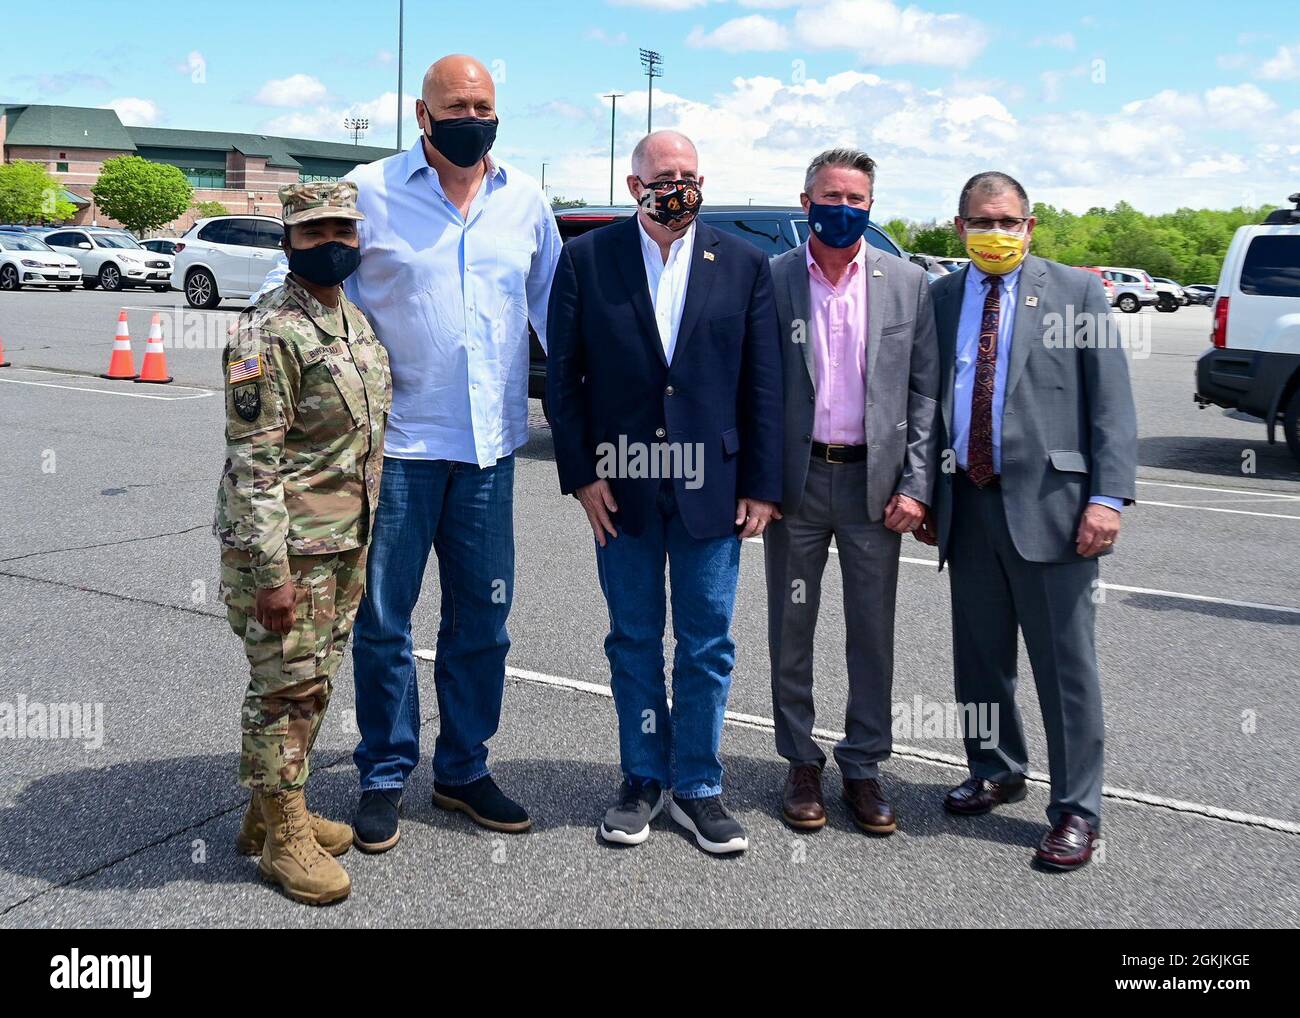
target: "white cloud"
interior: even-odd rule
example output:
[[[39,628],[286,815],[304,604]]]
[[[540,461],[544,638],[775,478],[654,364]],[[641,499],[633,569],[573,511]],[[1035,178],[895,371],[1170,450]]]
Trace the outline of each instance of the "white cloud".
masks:
[[[814,50],[851,49],[864,64],[887,66],[911,63],[964,68],[988,43],[988,32],[980,22],[961,14],[927,12],[915,6],[901,7],[890,0],[742,0],[742,6],[772,10],[797,6],[789,25],[759,14],[730,19],[711,31],[696,27],[686,41],[692,46],[718,48],[731,52],[754,50],[767,51],[795,46]],[[697,5],[687,0],[658,0],[662,3],[681,3],[683,8]]]
[[[729,52],[769,51],[784,49],[788,44],[788,32],[782,25],[767,17],[760,15],[751,15],[728,20],[707,33],[700,27],[693,28],[686,40],[688,45],[698,48],[717,48]]]
[[[605,45],[616,46],[628,44],[628,36],[626,32],[608,32],[602,28],[594,27],[584,32],[584,39]]]
[[[1280,46],[1275,55],[1264,63],[1258,71],[1258,77],[1269,80],[1292,80],[1300,78],[1300,44],[1289,46]]]
[[[313,109],[282,114],[263,123],[260,130],[269,135],[327,140],[352,140],[342,123],[346,117],[364,117],[370,120],[370,130],[360,139],[363,144],[389,146],[393,143],[397,118],[397,94],[391,90],[374,99],[345,106],[322,104]],[[417,96],[405,95],[402,105],[404,130],[409,129],[404,135],[404,145],[410,142],[418,131],[415,120],[414,105]]]
[[[702,6],[715,0],[608,0],[613,6],[640,7],[668,11],[681,11]]]
[[[324,100],[328,93],[326,87],[316,77],[300,73],[285,78],[268,80],[255,95],[253,101],[262,105],[291,108],[304,106]]]
[[[1018,116],[1004,89],[978,90],[979,82],[964,82],[962,90],[920,88],[910,81],[850,70],[822,79],[791,83],[767,76],[734,79],[726,90],[704,101],[656,89],[655,125],[686,132],[699,146],[707,202],[796,202],[808,160],[819,150],[836,145],[860,146],[878,160],[879,216],[924,219],[951,216],[960,185],[974,172],[997,167],[1022,179],[1032,198],[1079,211],[1124,200],[1147,212],[1169,211],[1180,206],[1230,207],[1242,202],[1242,179],[1247,179],[1261,201],[1293,192],[1299,154],[1274,139],[1300,136],[1300,110],[1280,114],[1275,103],[1253,84],[1226,86],[1194,93],[1166,90],[1106,112],[1076,111]],[[547,177],[558,193],[602,203],[608,199],[608,134],[593,129],[590,144],[549,162]],[[619,117],[615,173],[620,182],[644,121]],[[644,91],[626,96],[629,109],[644,108]]]
[[[124,125],[147,127],[155,126],[161,118],[161,111],[153,100],[136,97],[124,97],[111,100],[101,108],[113,109]]]
[[[1073,51],[1076,47],[1076,39],[1072,33],[1067,32],[1056,35],[1036,37],[1031,44],[1036,47],[1047,47]]]

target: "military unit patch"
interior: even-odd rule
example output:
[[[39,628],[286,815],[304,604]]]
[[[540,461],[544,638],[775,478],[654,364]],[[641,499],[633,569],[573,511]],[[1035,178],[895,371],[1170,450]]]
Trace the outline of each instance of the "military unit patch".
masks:
[[[261,411],[261,400],[259,387],[255,384],[244,384],[235,388],[232,393],[232,401],[236,411],[242,419],[248,422],[256,421]]]

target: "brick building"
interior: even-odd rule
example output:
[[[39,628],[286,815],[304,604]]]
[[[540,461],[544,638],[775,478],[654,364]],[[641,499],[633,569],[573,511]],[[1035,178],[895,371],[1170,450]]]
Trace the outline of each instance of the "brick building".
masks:
[[[4,163],[23,160],[39,163],[65,187],[65,197],[78,207],[73,224],[111,226],[121,225],[98,212],[91,190],[106,159],[129,154],[180,168],[194,188],[194,203],[217,201],[231,213],[280,214],[277,190],[282,184],[305,180],[334,180],[359,165],[392,155],[394,149],[250,134],[124,126],[112,109],[38,105],[0,105],[0,149]],[[193,223],[196,214],[192,209],[158,233],[163,236],[179,235]]]

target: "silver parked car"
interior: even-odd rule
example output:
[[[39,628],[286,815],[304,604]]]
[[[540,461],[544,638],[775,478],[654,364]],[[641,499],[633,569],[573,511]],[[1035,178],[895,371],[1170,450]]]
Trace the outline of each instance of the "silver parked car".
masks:
[[[76,259],[82,270],[82,284],[87,290],[99,287],[111,292],[130,287],[151,287],[160,292],[170,289],[173,258],[144,249],[131,234],[123,230],[94,227],[75,227],[53,231],[42,238],[49,246]]]

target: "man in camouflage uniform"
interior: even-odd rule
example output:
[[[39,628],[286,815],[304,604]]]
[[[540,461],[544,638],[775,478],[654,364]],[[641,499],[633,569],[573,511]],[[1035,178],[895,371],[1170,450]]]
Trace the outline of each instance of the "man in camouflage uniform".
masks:
[[[243,704],[240,783],[253,793],[236,843],[241,853],[261,855],[259,871],[294,899],[316,904],[343,899],[351,890],[349,877],[335,859],[352,845],[352,828],[308,813],[303,796],[309,759],[363,592],[366,556],[380,487],[384,430],[392,395],[387,356],[363,314],[343,294],[339,282],[357,265],[356,184],[311,182],[280,188],[291,275],[244,313],[224,355],[227,456],[220,486],[214,530],[222,545],[221,590],[233,631],[243,640],[252,673]]]

